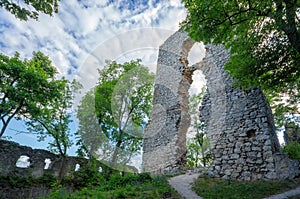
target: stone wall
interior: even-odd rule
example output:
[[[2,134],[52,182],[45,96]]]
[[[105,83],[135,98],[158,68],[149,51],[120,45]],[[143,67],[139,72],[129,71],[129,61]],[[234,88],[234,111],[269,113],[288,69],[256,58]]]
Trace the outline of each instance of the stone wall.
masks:
[[[156,74],[157,74],[155,83],[152,120],[146,128],[144,136],[143,153],[143,161],[142,166],[144,171],[154,173],[177,173],[184,169],[186,160],[186,133],[190,123],[190,118],[188,112],[188,102],[189,96],[188,92],[191,82],[192,68],[187,67],[187,55],[193,44],[191,40],[187,38],[185,33],[180,33],[172,36],[160,47]]]
[[[22,146],[14,142],[0,140],[0,176],[7,176],[30,177],[37,178],[41,177],[45,174],[50,174],[57,177],[59,173],[62,161],[62,160],[59,156],[52,153],[48,151],[39,149],[33,149],[29,147]],[[77,163],[82,166],[86,164],[87,160],[82,158],[74,157],[67,157],[66,161],[65,168],[63,175],[67,175],[74,171]],[[21,155],[29,157],[30,165],[28,168],[20,168],[15,165]],[[51,163],[48,169],[44,169],[45,167],[45,159],[50,159]]]
[[[49,185],[25,185],[21,187],[9,185],[10,184],[1,184],[0,182],[0,198],[3,199],[30,199],[43,198],[50,194],[51,188],[51,186]]]
[[[152,173],[178,173],[184,170],[186,150],[186,133],[190,123],[188,112],[188,90],[191,83],[191,76],[194,70],[198,69],[202,71],[207,81],[207,91],[200,109],[200,120],[206,124],[206,133],[210,140],[210,145],[213,158],[213,166],[209,168],[208,173],[214,176],[228,179],[249,180],[263,179],[292,178],[299,173],[297,162],[289,160],[286,155],[280,153],[280,148],[276,133],[272,113],[266,99],[261,91],[255,87],[246,91],[231,87],[233,81],[224,69],[224,64],[228,61],[230,54],[221,46],[206,45],[206,57],[201,62],[189,67],[186,60],[193,43],[184,31],[178,31],[173,35],[160,47],[157,68],[157,75],[155,84],[152,120],[145,130],[143,154],[143,170]]]

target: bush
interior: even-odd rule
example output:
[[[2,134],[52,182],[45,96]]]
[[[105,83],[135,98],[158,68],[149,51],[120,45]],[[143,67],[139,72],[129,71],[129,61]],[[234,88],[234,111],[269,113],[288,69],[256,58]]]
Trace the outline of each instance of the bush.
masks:
[[[146,173],[140,174],[133,174],[129,173],[122,176],[118,174],[115,174],[111,175],[110,179],[108,183],[110,189],[114,189],[116,187],[124,187],[127,185],[137,185],[145,182],[151,180],[151,176],[150,175]]]
[[[86,165],[82,167],[77,171],[73,173],[73,179],[71,179],[71,181],[74,187],[80,188],[85,187],[90,187],[104,185],[102,184],[106,181],[102,173],[98,171],[100,170],[94,162],[91,162]]]
[[[283,152],[287,152],[290,159],[292,159],[300,161],[300,144],[298,143],[299,142],[293,141],[289,143],[285,146],[284,145]]]

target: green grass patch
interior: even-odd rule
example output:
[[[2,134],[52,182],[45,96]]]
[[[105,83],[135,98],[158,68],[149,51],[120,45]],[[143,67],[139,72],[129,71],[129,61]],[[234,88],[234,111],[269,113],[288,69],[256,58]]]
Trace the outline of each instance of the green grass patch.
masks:
[[[137,199],[172,198],[180,199],[182,197],[172,188],[171,188],[167,182],[167,176],[159,176],[151,177],[146,174],[141,174],[137,175],[133,174],[129,174],[122,176],[115,174],[110,177],[109,181],[103,181],[102,185],[91,187],[86,187],[76,191],[72,192],[68,192],[68,190],[62,186],[58,187],[46,198],[49,199],[80,199],[84,198],[91,199],[117,199],[121,198],[128,199],[134,198]]]
[[[292,180],[270,181],[259,181],[251,182],[229,181],[221,179],[212,178],[204,176],[198,178],[193,186],[193,190],[199,195],[205,199],[255,199],[267,197],[276,194],[282,193],[300,186],[299,180]]]

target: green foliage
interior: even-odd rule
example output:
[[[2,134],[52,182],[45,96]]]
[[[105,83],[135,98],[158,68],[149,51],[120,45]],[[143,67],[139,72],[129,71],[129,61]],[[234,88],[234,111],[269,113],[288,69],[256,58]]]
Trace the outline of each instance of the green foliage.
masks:
[[[295,188],[299,186],[299,181],[295,180],[291,181],[287,180],[277,181],[266,181],[260,180],[262,181],[249,182],[231,181],[213,178],[210,178],[205,176],[197,179],[194,185],[193,184],[193,189],[196,193],[204,198],[217,199],[250,199],[265,198],[272,195],[281,193]]]
[[[121,198],[163,198],[166,193],[170,194],[174,198],[181,198],[168,184],[165,176],[158,176],[151,178],[149,174],[146,173],[142,174],[127,174],[123,176],[114,173],[108,181],[103,181],[100,186],[82,188],[81,190],[77,190],[72,193],[68,192],[67,189],[61,186],[54,190],[47,198],[58,198],[60,199],[65,198],[74,199],[81,198],[102,199],[110,198],[114,199]]]
[[[77,111],[77,117],[79,121],[79,125],[78,129],[76,133],[80,141],[76,144],[81,147],[79,149],[78,153],[83,157],[86,153],[90,159],[94,157],[95,158],[97,158],[97,152],[100,148],[105,151],[105,143],[106,143],[108,139],[107,138],[103,133],[98,123],[97,116],[96,118],[95,101],[95,94],[94,90],[91,90],[84,95],[78,106]]]
[[[24,178],[12,175],[4,176],[0,176],[0,184],[9,184],[12,186],[18,187],[22,187],[26,185],[44,184],[47,185],[55,183],[56,181],[55,177],[50,174],[44,174],[42,177],[38,178],[34,178],[30,177]]]
[[[287,93],[291,98],[289,105],[294,107],[295,104],[299,104],[300,69],[300,34],[299,9],[300,5],[299,1],[252,0],[248,1],[241,0],[235,1],[216,1],[210,0],[206,1],[190,0],[183,0],[184,4],[188,11],[186,19],[181,25],[195,41],[203,41],[204,43],[223,44],[231,53],[231,58],[225,67],[236,81],[237,85],[246,88],[253,86],[257,86],[263,89],[264,91],[271,99],[280,93]]]
[[[210,160],[209,146],[210,144],[208,137],[205,134],[205,124],[199,120],[199,106],[201,105],[202,99],[204,95],[206,87],[203,87],[201,93],[192,95],[189,100],[189,113],[191,117],[191,123],[192,131],[195,132],[195,137],[192,138],[187,140],[187,166],[190,167],[197,167],[201,165],[202,166],[206,167],[208,164]]]
[[[289,156],[290,159],[292,159],[300,161],[300,143],[297,142],[297,141],[293,141],[284,146],[283,151],[283,152],[287,152]]]
[[[150,175],[146,173],[144,174],[132,174],[128,173],[123,176],[119,174],[113,174],[110,178],[108,185],[106,188],[108,190],[113,190],[119,187],[124,187],[127,185],[137,185],[151,180],[151,179]]]
[[[53,140],[49,147],[51,151],[58,153],[63,157],[67,155],[67,150],[72,144],[70,137],[71,133],[69,125],[72,122],[71,117],[70,109],[72,106],[72,101],[74,97],[74,93],[82,86],[75,81],[71,82],[63,78],[62,80],[58,80],[57,88],[56,88],[59,93],[58,97],[54,98],[50,101],[45,106],[41,107],[40,113],[34,116],[28,121],[26,123],[29,132],[36,133],[39,137],[40,140],[44,140],[45,137],[50,136]]]
[[[99,172],[99,166],[97,165],[95,160],[91,160],[87,165],[82,166],[79,170],[75,172],[74,170],[73,174],[73,178],[71,180],[72,185],[76,188],[89,187],[100,186],[105,183],[105,178],[104,173]]]
[[[204,167],[210,164],[211,162],[211,155],[209,151],[209,140],[206,135],[205,137],[204,135],[202,144],[200,145],[197,138],[196,137],[187,142],[187,166],[190,167],[200,167],[198,166]],[[204,154],[204,158],[202,154],[202,149],[203,149]]]
[[[58,12],[58,2],[61,0],[50,0],[52,1],[46,0],[23,0],[21,3],[18,1],[0,0],[0,6],[4,8],[11,13],[17,18],[23,20],[28,20],[28,18],[32,18],[37,20],[39,16],[39,12],[52,16],[53,14]]]
[[[0,119],[2,124],[1,128],[0,137],[3,135],[8,125],[12,118],[20,119],[23,118],[32,118],[42,114],[43,107],[47,106],[50,101],[52,104],[54,99],[61,96],[61,88],[62,82],[55,79],[56,69],[52,64],[48,57],[40,52],[33,52],[33,58],[28,60],[21,60],[17,52],[14,57],[10,57],[0,54]]]
[[[133,155],[139,152],[141,148],[143,128],[149,118],[152,105],[152,91],[154,75],[150,73],[147,68],[141,65],[140,60],[128,62],[123,64],[119,64],[115,62],[107,62],[107,65],[101,70],[99,70],[99,81],[96,87],[85,95],[80,103],[77,115],[79,120],[79,131],[77,132],[81,139],[82,144],[89,154],[98,156],[104,161],[114,163],[110,166],[119,166],[115,163],[121,163],[125,166],[130,160]],[[99,150],[106,151],[112,151],[112,154],[107,153],[99,154]]]

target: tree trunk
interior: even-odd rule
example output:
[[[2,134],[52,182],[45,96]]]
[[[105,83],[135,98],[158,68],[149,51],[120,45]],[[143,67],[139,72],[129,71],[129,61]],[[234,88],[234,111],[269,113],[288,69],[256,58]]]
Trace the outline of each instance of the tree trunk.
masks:
[[[115,149],[113,153],[112,159],[112,163],[116,163],[117,159],[117,157],[119,150],[120,145],[121,147],[122,142],[123,142],[121,138],[122,138],[123,132],[124,131],[120,130],[120,134],[119,134],[117,143]]]
[[[206,167],[206,161],[204,152],[204,148],[202,144],[201,149],[202,156],[203,162],[203,166]]]
[[[60,168],[58,178],[58,183],[60,183],[63,177],[64,173],[66,160],[66,156],[62,156],[62,159]]]
[[[13,117],[14,116],[10,116],[5,122],[4,119],[2,121],[3,125],[0,132],[0,137],[2,137],[5,132],[5,131],[7,128],[10,121]]]

